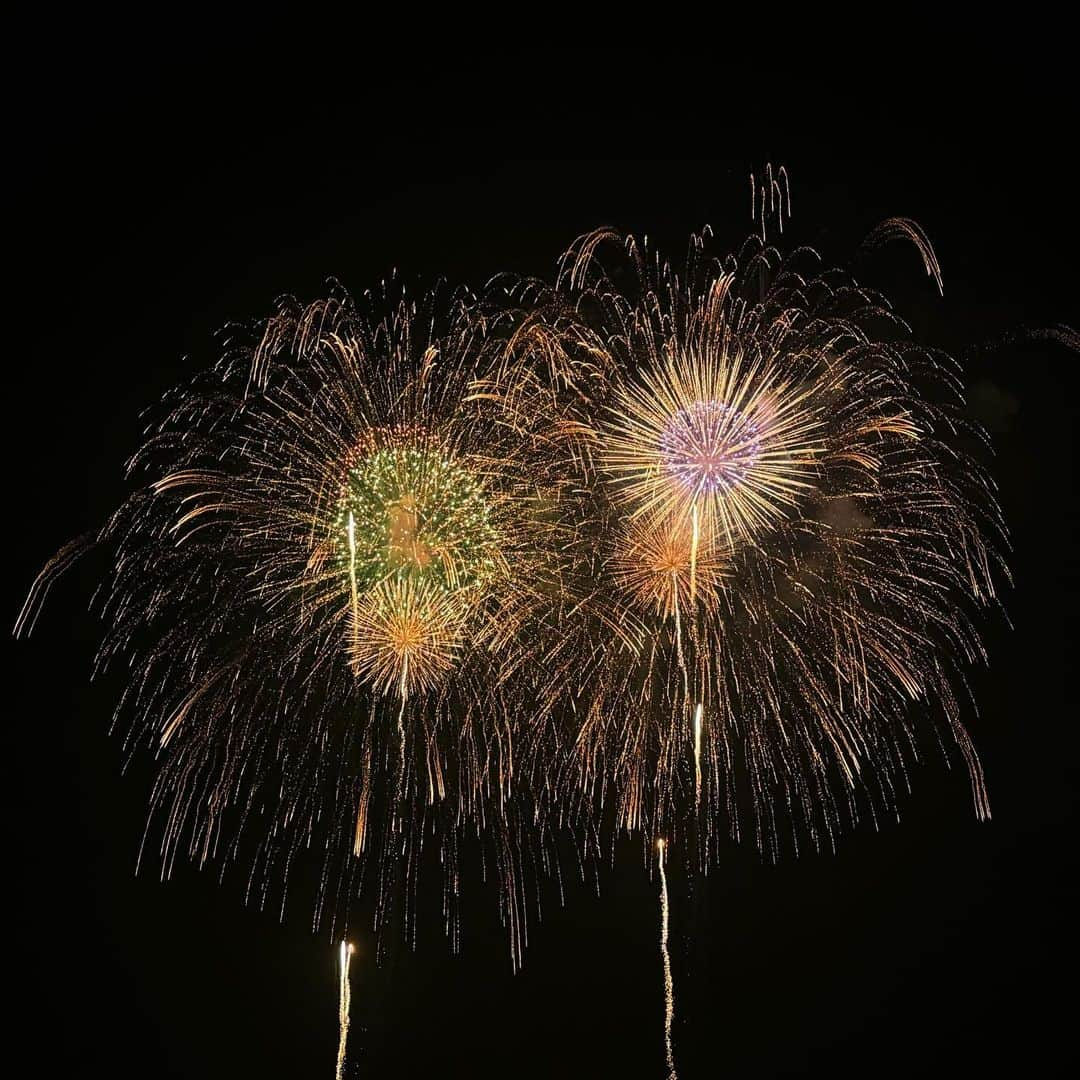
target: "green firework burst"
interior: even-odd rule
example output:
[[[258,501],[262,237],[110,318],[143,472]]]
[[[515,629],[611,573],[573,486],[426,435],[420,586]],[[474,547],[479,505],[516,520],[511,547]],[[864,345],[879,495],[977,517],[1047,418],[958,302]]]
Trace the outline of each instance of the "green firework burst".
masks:
[[[392,577],[415,577],[451,590],[485,583],[498,572],[499,535],[493,520],[491,497],[474,473],[435,447],[385,447],[365,457],[350,469],[339,506],[338,527],[344,557],[351,561],[357,586],[362,592]],[[351,519],[354,551],[351,556],[348,537]]]

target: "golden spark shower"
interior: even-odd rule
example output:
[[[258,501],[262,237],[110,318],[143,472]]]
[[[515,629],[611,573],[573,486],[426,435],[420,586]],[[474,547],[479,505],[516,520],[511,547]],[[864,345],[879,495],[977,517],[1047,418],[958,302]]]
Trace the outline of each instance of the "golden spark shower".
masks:
[[[898,811],[912,765],[941,746],[967,768],[976,816],[989,817],[989,801],[975,749],[964,725],[967,667],[984,659],[977,622],[1009,577],[1001,554],[1007,543],[992,481],[977,457],[985,436],[964,415],[958,368],[947,356],[917,343],[887,300],[803,248],[786,257],[771,242],[789,213],[786,175],[770,171],[754,191],[758,230],[737,253],[711,254],[709,234],[693,238],[685,264],[674,264],[632,238],[604,228],[581,238],[564,256],[553,286],[529,282],[520,290],[532,306],[507,348],[526,363],[557,368],[574,415],[587,496],[579,529],[593,555],[557,652],[560,692],[547,700],[561,735],[555,800],[565,819],[640,837],[646,865],[658,837],[696,873],[714,861],[725,840],[749,837],[771,858],[803,846],[832,847],[840,830],[865,816],[875,822]],[[933,252],[924,239],[919,250],[938,278]]]
[[[610,227],[573,242],[548,280],[496,277],[480,292],[442,288],[415,296],[393,281],[356,299],[335,285],[322,300],[281,300],[267,317],[232,331],[218,363],[163,398],[127,468],[132,493],[97,532],[62,549],[35,581],[15,631],[30,632],[53,580],[92,547],[108,562],[95,603],[104,625],[96,666],[126,673],[117,716],[158,762],[142,859],[169,874],[178,860],[243,866],[254,902],[284,906],[290,869],[315,860],[319,887],[311,901],[316,925],[340,941],[359,897],[372,894],[380,949],[390,907],[400,905],[411,941],[422,863],[440,868],[446,934],[457,949],[463,850],[475,848],[496,877],[513,965],[520,965],[539,898],[570,864],[583,875],[613,857],[618,838],[632,836],[645,873],[660,874],[667,1069],[674,1076],[668,900],[678,914],[678,883],[715,865],[729,842],[751,841],[767,858],[832,846],[859,819],[880,823],[900,812],[914,766],[937,754],[964,764],[977,817],[988,818],[990,803],[967,719],[975,714],[965,672],[985,659],[979,627],[1007,580],[1005,530],[985,463],[985,434],[965,416],[960,366],[916,337],[887,299],[805,247],[781,250],[791,207],[785,172],[770,169],[752,183],[752,235],[729,252],[705,229],[679,262]],[[938,262],[922,230],[884,225],[869,235],[869,258],[883,231],[915,241],[928,273],[940,284]],[[348,953],[341,951],[341,1075],[348,1024]]]

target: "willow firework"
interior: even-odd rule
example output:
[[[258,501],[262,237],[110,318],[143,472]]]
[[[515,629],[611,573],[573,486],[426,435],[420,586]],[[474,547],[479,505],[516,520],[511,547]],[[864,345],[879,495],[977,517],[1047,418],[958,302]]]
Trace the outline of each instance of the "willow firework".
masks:
[[[787,206],[786,178],[772,174],[761,190],[759,230],[735,256],[709,257],[709,236],[693,237],[686,265],[677,268],[632,239],[604,229],[581,238],[564,257],[554,289],[531,283],[522,291],[542,311],[512,342],[519,353],[557,357],[576,396],[583,460],[590,463],[587,533],[596,556],[563,649],[578,659],[563,666],[563,698],[554,708],[564,724],[559,796],[581,821],[608,822],[639,835],[647,861],[659,836],[696,866],[707,866],[724,834],[741,837],[748,818],[758,845],[774,855],[790,842],[831,845],[837,829],[864,814],[894,813],[911,764],[942,730],[968,768],[977,816],[990,814],[981,768],[961,716],[965,666],[984,657],[976,625],[977,610],[995,603],[996,582],[1006,580],[1004,530],[991,481],[973,455],[983,433],[965,419],[954,362],[916,343],[886,300],[804,249],[784,258],[769,241]],[[928,271],[941,281],[931,248],[917,233]]]
[[[249,336],[233,339],[216,368],[170,396],[129,472],[147,478],[93,540],[112,555],[112,571],[102,605],[107,627],[98,663],[131,658],[134,670],[123,702],[135,719],[133,732],[161,755],[150,815],[164,818],[161,858],[167,873],[177,856],[251,858],[253,891],[262,900],[313,839],[324,851],[322,904],[351,895],[372,856],[383,896],[413,888],[424,837],[435,837],[446,872],[450,932],[457,887],[455,855],[465,830],[498,834],[510,827],[509,797],[518,764],[547,733],[520,702],[524,686],[535,684],[533,644],[560,622],[562,564],[575,536],[570,490],[575,474],[550,396],[528,370],[507,367],[490,344],[491,331],[468,296],[368,297],[359,304],[340,292],[306,307],[288,299]],[[18,627],[29,627],[51,579],[77,552],[67,548],[39,577]],[[515,898],[517,848],[500,838],[493,861]],[[518,956],[521,922],[511,902],[508,916]],[[254,854],[240,845],[253,832]]]
[[[585,236],[564,256],[555,284],[498,280],[480,301],[468,294],[333,296],[305,306],[286,299],[271,318],[233,338],[217,366],[169,396],[129,469],[141,484],[92,541],[111,554],[99,665],[125,659],[133,671],[122,703],[137,738],[161,755],[150,818],[163,821],[160,855],[167,873],[177,857],[247,859],[260,902],[309,847],[323,856],[319,911],[347,906],[373,863],[381,897],[414,889],[423,845],[438,845],[451,935],[458,892],[457,852],[470,832],[491,846],[515,960],[524,946],[524,895],[548,872],[553,831],[574,833],[585,858],[621,829],[637,835],[649,860],[677,854],[696,870],[715,858],[722,836],[748,832],[773,855],[791,838],[824,844],[860,814],[893,813],[923,741],[943,732],[968,766],[978,816],[990,813],[978,760],[961,718],[965,666],[983,657],[976,620],[1004,579],[1004,530],[990,480],[973,454],[982,434],[963,419],[958,373],[949,358],[918,345],[886,300],[803,249],[783,258],[770,241],[788,199],[779,175],[757,190],[760,230],[734,255],[710,257],[708,236],[694,237],[682,268],[608,229]],[[49,584],[82,550],[78,542],[62,550],[36,582],[16,630],[31,627]],[[920,230],[898,221],[870,235],[911,237],[940,285],[934,254]]]

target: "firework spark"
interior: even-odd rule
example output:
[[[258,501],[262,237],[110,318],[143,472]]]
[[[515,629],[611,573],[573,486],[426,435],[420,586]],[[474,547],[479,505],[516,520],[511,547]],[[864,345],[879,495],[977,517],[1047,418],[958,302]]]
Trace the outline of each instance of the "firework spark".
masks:
[[[695,237],[684,269],[605,229],[583,238],[565,255],[555,289],[528,293],[542,307],[541,328],[512,342],[521,352],[559,357],[564,380],[577,393],[577,424],[588,469],[587,519],[580,523],[595,555],[562,645],[561,694],[550,705],[566,727],[558,800],[585,821],[608,821],[642,836],[688,837],[680,849],[699,865],[716,856],[723,832],[741,839],[749,812],[754,840],[773,857],[788,845],[832,846],[839,830],[860,817],[893,814],[922,749],[951,743],[968,769],[976,814],[990,814],[981,768],[961,717],[965,666],[985,659],[976,621],[1007,577],[1005,531],[990,479],[972,454],[983,434],[965,419],[954,365],[938,352],[919,346],[881,298],[802,249],[786,261],[768,242],[761,236],[748,241],[740,256],[708,257],[706,237]],[[786,212],[786,175],[772,173],[760,196],[763,217]],[[601,254],[614,249],[620,274],[610,274]]]
[[[159,853],[165,875],[179,858],[249,862],[251,896],[264,904],[292,865],[314,850],[323,861],[316,921],[376,881],[378,929],[400,894],[411,920],[423,845],[434,845],[445,874],[447,932],[456,943],[459,850],[475,840],[493,857],[515,965],[527,940],[526,901],[559,866],[550,856],[554,830],[571,833],[584,867],[618,829],[635,833],[648,862],[658,841],[670,1072],[673,1004],[667,941],[667,851],[698,871],[747,832],[773,858],[786,846],[831,846],[842,826],[894,814],[925,745],[955,749],[967,767],[978,817],[990,814],[980,764],[962,719],[966,667],[985,658],[977,622],[1007,577],[1005,532],[991,481],[975,457],[983,434],[964,418],[955,365],[917,343],[885,299],[803,249],[783,258],[769,238],[791,212],[783,169],[751,182],[761,228],[738,252],[710,256],[707,237],[695,237],[683,267],[608,229],[585,236],[565,254],[554,284],[497,282],[485,296],[432,294],[415,303],[389,286],[356,302],[341,291],[307,306],[286,299],[269,319],[235,336],[214,368],[168,396],[129,468],[141,483],[95,538],[112,560],[100,604],[107,625],[97,661],[131,671],[122,703],[138,741],[160,755],[150,817],[164,821]],[[92,543],[65,547],[36,581],[15,629],[29,631],[51,581]],[[872,239],[913,238],[937,283],[941,277],[926,234],[898,218]]]
[[[354,950],[354,946],[343,940],[339,946],[339,1040],[336,1064],[336,1080],[343,1080],[351,1009],[351,990],[349,976],[350,963]]]
[[[674,990],[668,942],[669,928],[669,909],[667,883],[665,868],[665,842],[661,838],[657,843],[657,861],[659,869],[660,887],[660,941],[663,969],[665,1007],[664,1018],[664,1035],[666,1064],[669,1080],[676,1080],[677,1076],[674,1061],[672,1035],[672,1030],[674,1015]]]

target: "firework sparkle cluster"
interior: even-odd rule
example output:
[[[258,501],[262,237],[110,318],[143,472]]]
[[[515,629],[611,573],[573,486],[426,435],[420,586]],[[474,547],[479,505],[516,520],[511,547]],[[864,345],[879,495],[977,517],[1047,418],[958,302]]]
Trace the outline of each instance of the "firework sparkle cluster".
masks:
[[[757,231],[736,253],[711,256],[709,236],[695,236],[680,266],[609,228],[586,235],[567,251],[552,281],[497,278],[480,294],[441,288],[413,299],[396,283],[355,300],[339,287],[313,304],[283,299],[270,317],[232,336],[218,365],[168,396],[129,468],[135,491],[90,541],[110,554],[99,664],[131,667],[119,714],[160,760],[147,835],[167,874],[178,857],[247,865],[252,896],[266,904],[296,862],[318,851],[322,866],[316,916],[331,923],[369,883],[385,907],[414,893],[425,846],[439,849],[448,931],[456,943],[462,846],[477,843],[498,879],[515,963],[525,946],[529,898],[572,850],[576,869],[606,856],[625,832],[704,871],[728,838],[751,838],[771,856],[789,845],[827,846],[855,819],[893,814],[929,736],[968,767],[977,815],[990,813],[980,766],[964,724],[965,669],[984,658],[977,620],[1006,579],[1004,530],[989,477],[976,458],[982,433],[964,420],[958,370],[950,359],[918,344],[886,300],[803,248],[785,257],[773,244],[789,200],[781,174],[754,188]],[[64,548],[36,582],[16,629],[30,628],[49,584],[82,549]],[[928,242],[919,248],[940,281]]]

